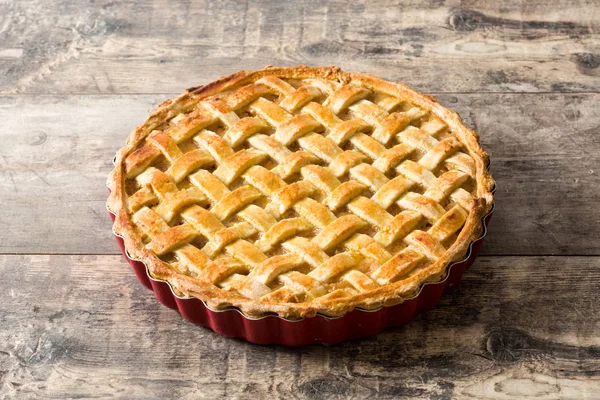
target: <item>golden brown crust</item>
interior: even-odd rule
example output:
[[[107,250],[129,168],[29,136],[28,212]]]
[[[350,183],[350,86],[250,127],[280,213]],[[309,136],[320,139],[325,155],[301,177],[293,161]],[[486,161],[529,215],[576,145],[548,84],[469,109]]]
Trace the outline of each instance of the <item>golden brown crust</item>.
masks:
[[[189,89],[176,99],[165,101],[151,114],[145,122],[134,130],[127,139],[127,145],[117,152],[114,169],[109,176],[108,183],[111,193],[107,203],[109,210],[115,214],[114,232],[124,238],[125,246],[131,257],[146,264],[152,277],[168,281],[177,293],[202,299],[210,308],[220,309],[232,306],[238,308],[251,318],[273,312],[284,318],[300,318],[313,316],[319,313],[331,316],[338,316],[357,307],[370,309],[399,303],[415,294],[424,282],[438,281],[446,275],[448,264],[461,258],[467,251],[469,244],[480,236],[482,229],[482,218],[492,207],[494,182],[487,170],[488,156],[480,146],[477,134],[463,124],[458,114],[439,105],[433,97],[421,94],[402,84],[388,82],[373,76],[344,72],[336,67],[321,67],[315,68],[301,66],[293,68],[280,68],[270,67],[256,71],[242,71],[204,86]],[[229,93],[234,90],[268,77],[277,77],[283,79],[320,79],[346,85],[352,83],[360,87],[401,99],[430,113],[445,123],[454,137],[462,144],[475,165],[473,200],[462,228],[451,246],[432,263],[401,280],[383,285],[348,296],[324,296],[301,302],[282,302],[277,296],[254,298],[247,297],[237,290],[224,290],[205,278],[188,276],[171,267],[157,255],[155,246],[152,251],[144,242],[143,234],[132,220],[132,214],[129,210],[125,181],[129,172],[127,158],[157,129],[166,121],[186,111],[191,111],[199,101],[224,92]],[[356,99],[364,94],[357,92],[343,94]],[[222,176],[229,180],[228,171],[222,171]],[[168,240],[160,245],[169,250]],[[150,157],[144,151],[139,157]],[[219,112],[220,103],[213,105]],[[197,194],[195,200],[199,202],[201,194]],[[361,190],[356,186],[351,190]],[[304,187],[296,190],[309,190]],[[350,230],[352,221],[348,221]],[[179,237],[187,233],[182,231]]]

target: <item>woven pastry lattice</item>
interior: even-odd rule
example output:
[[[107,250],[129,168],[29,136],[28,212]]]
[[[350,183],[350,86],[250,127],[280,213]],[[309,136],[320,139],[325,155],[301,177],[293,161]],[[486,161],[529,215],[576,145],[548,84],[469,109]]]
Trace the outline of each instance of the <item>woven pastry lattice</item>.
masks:
[[[441,119],[401,97],[382,92],[359,81],[346,82],[322,78],[300,79],[267,76],[206,97],[190,95],[175,108],[124,159],[124,186],[126,210],[145,248],[178,273],[243,297],[266,303],[317,303],[364,294],[407,279],[436,262],[455,242],[473,206],[476,193],[476,166],[473,158]]]

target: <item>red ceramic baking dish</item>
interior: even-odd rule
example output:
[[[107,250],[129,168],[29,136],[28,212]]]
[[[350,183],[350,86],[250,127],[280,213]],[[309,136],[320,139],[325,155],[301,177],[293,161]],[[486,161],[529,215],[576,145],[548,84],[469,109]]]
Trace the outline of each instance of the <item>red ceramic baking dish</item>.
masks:
[[[475,261],[487,232],[487,228],[495,207],[483,218],[483,230],[481,236],[470,244],[466,257],[462,260],[449,265],[446,278],[439,282],[424,284],[416,296],[397,305],[371,310],[356,309],[341,316],[333,318],[322,315],[298,320],[288,320],[275,315],[269,315],[258,318],[249,318],[236,308],[213,310],[197,298],[181,297],[175,294],[168,282],[151,277],[147,268],[142,262],[132,259],[125,249],[123,239],[115,235],[122,253],[132,267],[138,279],[144,286],[153,291],[160,303],[179,312],[186,319],[192,323],[206,327],[223,336],[241,338],[256,344],[278,344],[288,346],[303,346],[313,344],[334,344],[353,339],[370,337],[387,328],[399,326],[408,322],[418,313],[429,310],[437,304],[443,293],[462,279],[463,274]],[[115,216],[109,212],[113,221]]]
[[[270,66],[258,71],[243,71],[201,87],[191,88],[178,97],[164,102],[129,135],[126,146],[120,149],[107,183],[112,192],[106,206],[117,214],[113,226],[123,251],[142,283],[152,289],[161,303],[180,312],[187,319],[223,335],[242,338],[254,343],[288,345],[329,344],[373,335],[383,329],[405,323],[419,312],[433,308],[446,288],[458,282],[479,251],[493,207],[493,179],[485,169],[490,157],[481,147],[477,134],[465,126],[457,113],[441,106],[433,97],[418,93],[407,86],[368,75],[345,72],[335,66],[279,68]],[[424,265],[404,279],[395,279],[420,263]]]

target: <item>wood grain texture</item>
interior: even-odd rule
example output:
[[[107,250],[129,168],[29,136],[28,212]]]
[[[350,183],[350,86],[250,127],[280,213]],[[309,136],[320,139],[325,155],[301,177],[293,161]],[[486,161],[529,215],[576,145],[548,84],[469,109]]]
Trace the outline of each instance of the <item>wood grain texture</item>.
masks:
[[[600,225],[598,168],[600,155],[600,3],[594,0],[494,1],[465,0],[313,1],[280,1],[92,0],[0,0],[0,311],[0,400],[87,398],[157,399],[162,398],[411,399],[600,399]],[[497,209],[480,257],[457,288],[444,296],[437,307],[406,325],[369,339],[333,346],[296,349],[258,346],[222,337],[182,320],[179,314],[160,305],[151,292],[142,287],[117,251],[105,209],[107,191],[104,184],[113,156],[131,130],[162,100],[241,69],[261,68],[267,64],[294,65],[338,65],[350,71],[370,73],[406,83],[426,93],[435,93],[443,104],[460,112],[467,123],[478,131],[492,158],[492,173],[498,182]]]
[[[206,329],[188,324],[178,313],[159,305],[152,293],[140,285],[129,267],[120,256],[0,256],[0,276],[12,278],[0,280],[0,327],[0,375],[0,399],[59,398],[208,398],[252,398],[336,399],[340,398],[499,399],[529,398],[554,399],[600,399],[600,315],[597,305],[599,299],[600,257],[481,257],[467,273],[461,285],[445,295],[436,308],[402,327],[386,331],[373,338],[329,347],[315,346],[299,349],[251,345],[239,340],[223,338]]]
[[[117,254],[105,206],[107,192],[105,181],[117,149],[122,146],[129,131],[144,120],[146,115],[168,95],[138,96],[0,96],[0,120],[4,121],[0,131],[0,202],[3,206],[1,221],[7,234],[0,237],[0,253],[54,253]],[[600,210],[596,205],[598,198],[600,152],[598,94],[462,94],[437,96],[443,104],[461,112],[467,124],[479,131],[484,147],[491,153],[493,175],[498,181],[497,208],[483,250],[484,254],[566,255],[581,254],[600,255]]]
[[[186,1],[182,0],[122,1],[99,0],[84,5],[78,0],[19,0],[0,3],[0,92],[37,94],[150,93],[180,92],[182,88],[209,82],[220,76],[240,70],[261,68],[267,64],[288,65],[338,65],[351,71],[372,73],[388,79],[404,81],[425,92],[456,92],[493,91],[498,92],[597,91],[600,84],[600,3],[592,0],[550,0],[542,2],[504,1],[362,1],[349,4],[342,1],[311,1],[289,2],[267,1]]]

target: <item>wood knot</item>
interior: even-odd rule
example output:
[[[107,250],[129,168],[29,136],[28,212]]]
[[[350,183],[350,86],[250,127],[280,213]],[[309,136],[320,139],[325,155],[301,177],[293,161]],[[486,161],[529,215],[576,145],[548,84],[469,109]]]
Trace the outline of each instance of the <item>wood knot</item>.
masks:
[[[597,69],[600,65],[600,55],[589,53],[578,53],[574,55],[574,60],[578,67],[579,68],[585,70]]]
[[[501,328],[490,332],[485,344],[487,352],[492,359],[499,363],[514,363],[525,357],[527,357],[536,352],[543,352],[543,350],[538,348],[541,341],[533,338],[526,333],[520,330],[512,328]]]
[[[28,144],[32,146],[37,146],[41,145],[45,143],[47,139],[47,135],[45,132],[41,131],[34,131],[28,139]]]
[[[458,9],[453,11],[448,20],[448,24],[453,30],[461,32],[470,32],[475,30],[479,28],[481,24],[485,22],[487,18],[484,14],[470,10]]]
[[[487,72],[487,76],[491,79],[493,83],[498,84],[505,84],[509,82],[509,79],[505,72],[501,70],[488,70]]]
[[[307,398],[316,399],[325,399],[333,397],[349,397],[352,391],[351,386],[348,381],[340,377],[327,377],[323,378],[311,379],[302,383],[298,386],[299,392]]]

